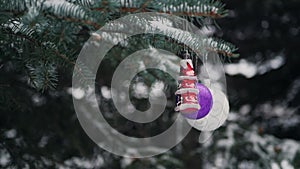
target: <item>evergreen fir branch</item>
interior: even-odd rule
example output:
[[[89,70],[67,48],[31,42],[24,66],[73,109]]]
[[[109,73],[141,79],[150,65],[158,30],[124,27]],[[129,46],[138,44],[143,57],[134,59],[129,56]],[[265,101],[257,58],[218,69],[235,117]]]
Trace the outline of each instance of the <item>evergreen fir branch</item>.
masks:
[[[27,41],[31,42],[31,47],[41,49],[34,52],[34,56],[45,56],[44,61],[55,65],[57,62],[54,58],[60,58],[70,64],[75,65],[74,69],[78,72],[83,75],[81,67],[77,67],[74,61],[73,61],[65,54],[61,53],[61,51],[68,51],[69,47],[63,47],[67,43],[72,42],[72,33],[64,37],[63,32],[68,30],[61,29],[63,21],[72,22],[72,24],[67,24],[65,28],[74,32],[73,26],[84,25],[89,25],[97,29],[101,27],[96,20],[100,11],[91,11],[80,4],[85,4],[86,6],[95,5],[95,1],[83,1],[71,1],[54,4],[46,1],[43,3],[35,3],[34,8],[30,8],[28,12],[23,14],[21,17],[14,19],[9,19],[5,24],[1,24],[1,30],[9,36],[17,36],[19,45]],[[188,9],[190,1],[189,1],[182,5],[182,2],[177,4],[177,1],[164,1],[164,4],[155,0],[146,0],[137,2],[133,1],[131,3],[123,4],[119,2],[119,6],[125,11],[129,9],[133,12],[138,12],[137,9],[144,11],[157,10],[161,12],[176,14],[181,15],[189,15],[194,12],[190,10],[184,11],[183,9]],[[31,84],[40,90],[45,90],[47,84],[50,89],[56,87],[51,82],[55,82],[55,74],[43,71],[42,67],[34,65],[30,66],[25,66],[30,70],[29,72]],[[234,46],[221,40],[208,40],[206,42],[210,49],[227,56],[235,56],[232,51],[236,50]],[[205,1],[202,5],[201,10],[207,12],[217,9],[212,7],[219,5],[213,1]],[[180,39],[180,41],[187,41],[191,40],[186,37],[184,33],[180,33],[171,31],[167,33],[174,39]],[[101,5],[106,5],[105,9],[107,14],[107,10],[112,10],[117,7],[117,1],[101,1]],[[36,21],[39,17],[45,20],[46,25],[49,25],[49,29],[47,28],[41,29],[36,23],[41,24]],[[163,8],[164,6],[170,6],[171,3],[179,8],[173,7]],[[6,44],[13,43],[17,43],[12,40],[8,40]],[[38,74],[33,70],[40,70],[40,74]],[[163,9],[170,9],[170,11],[163,11]],[[184,13],[180,14],[182,11],[178,10],[182,8]],[[45,76],[38,81],[37,79],[43,76]],[[143,23],[143,21],[137,21],[137,23]],[[29,7],[25,4],[24,9]],[[154,2],[159,3],[154,6]],[[37,62],[32,62],[38,64],[43,65]],[[19,12],[17,10],[13,12]]]
[[[101,25],[96,22],[94,22],[90,20],[79,19],[70,17],[64,17],[56,15],[50,15],[57,19],[64,21],[66,21],[75,23],[79,23],[83,25],[89,25],[93,27],[95,29],[100,29],[101,27]],[[49,17],[48,15],[44,15],[47,17],[47,16]]]
[[[227,12],[228,11],[224,9],[225,6],[220,1],[210,0],[205,0],[199,1],[191,0],[183,1],[185,2],[174,0],[167,0],[169,1],[157,2],[155,3],[161,4],[166,7],[163,7],[163,12],[177,15],[182,16],[197,17],[201,17],[220,18],[226,16]]]
[[[208,45],[207,46],[207,50],[215,51],[216,52],[224,56],[231,57],[237,57],[240,55],[233,52],[235,52],[239,49],[234,46],[234,45],[221,39],[211,38],[207,38],[205,39],[204,40],[204,44]]]
[[[78,5],[85,7],[90,7],[95,4],[95,0],[65,0],[68,2]]]
[[[62,54],[56,49],[58,47],[52,43],[47,43],[47,41],[42,41],[45,40],[40,37],[41,36],[36,35],[34,30],[29,28],[28,27],[28,26],[21,24],[18,22],[11,22],[14,24],[10,25],[4,24],[0,26],[1,30],[5,32],[4,33],[9,35],[19,37],[24,39],[27,41],[31,42],[31,44],[38,48],[46,50],[49,50],[49,53],[51,53],[57,56],[58,56],[66,61],[67,61],[72,64],[76,64],[75,63],[69,60],[66,56]]]
[[[74,67],[74,71],[73,76],[77,78],[82,85],[82,86],[86,86],[91,83],[88,82],[90,82],[94,83],[95,82],[94,75],[90,69],[86,64],[87,63],[85,63],[81,61],[77,61],[75,66]]]
[[[53,89],[56,87],[58,79],[54,60],[51,56],[55,55],[67,61],[72,63],[74,65],[75,63],[70,61],[69,58],[62,54],[56,49],[56,45],[50,42],[44,41],[44,39],[40,39],[34,30],[30,29],[25,25],[21,24],[18,22],[11,22],[15,24],[10,25],[4,24],[1,25],[1,32],[4,33],[10,37],[17,37],[18,39],[14,38],[9,38],[13,41],[9,43],[15,43],[16,40],[20,39],[23,40],[23,43],[30,42],[31,45],[29,45],[33,50],[31,55],[22,58],[26,63],[25,68],[29,71],[27,72],[29,82],[33,87],[39,90],[44,91],[47,89]],[[23,46],[23,50],[26,50],[25,46]],[[34,58],[35,55],[40,57]],[[43,63],[40,61],[43,60]]]
[[[1,30],[7,29],[9,29],[13,32],[11,33],[17,34],[21,34],[25,36],[32,37],[32,35],[34,32],[34,30],[30,28],[26,25],[22,24],[18,18],[16,19],[12,19],[7,22],[9,23],[1,24],[0,27],[3,29]]]
[[[49,89],[53,89],[56,87],[57,77],[56,73],[55,75],[55,70],[53,69],[54,63],[44,65],[39,62],[35,62],[34,60],[30,59],[26,61],[26,68],[30,71],[26,74],[28,74],[29,81],[32,86],[37,89],[43,91],[49,88]],[[37,36],[33,36],[34,32],[32,29],[28,29],[25,25],[21,25],[21,27],[14,25],[11,30],[9,30],[5,29],[5,33],[10,35],[11,36],[15,36],[26,40],[30,42],[34,46],[43,50],[45,50],[44,53],[47,53],[51,55],[57,56],[73,66],[75,66],[74,68],[76,72],[86,79],[86,75],[83,71],[82,67],[76,65],[74,61],[72,61],[65,55],[61,53],[57,50],[55,45],[51,45],[51,43],[46,43],[42,41],[39,41]],[[50,72],[46,72],[49,68]],[[38,67],[35,67],[37,63]],[[50,56],[47,57],[51,58]]]
[[[20,12],[25,11],[30,7],[32,6],[36,6],[41,2],[43,1],[41,0],[28,0],[24,1],[20,0],[2,0],[0,4],[0,9],[3,11],[16,11]]]
[[[56,86],[58,81],[58,77],[56,69],[56,66],[52,63],[44,63],[41,61],[40,61],[37,63],[33,64],[33,62],[31,61],[27,63],[26,66],[29,71],[28,77],[29,75],[30,79],[29,77],[29,83],[33,85],[36,89],[43,91],[44,91],[49,88],[50,89],[54,90]]]
[[[87,9],[83,8],[82,6],[67,2],[68,1],[57,1],[53,2],[49,1],[45,1],[45,3],[43,3],[43,10],[46,11],[47,11],[56,15],[64,17],[70,17],[80,19],[87,19],[87,18],[91,19],[93,18],[89,18],[89,14]]]
[[[227,15],[227,10],[224,9],[225,5],[219,1],[215,0],[206,0],[200,1],[192,0],[188,0],[184,2],[176,0],[168,0],[164,1],[156,0],[144,0],[144,2],[139,0],[125,1],[127,0],[121,0],[117,7],[119,8],[119,12],[123,13],[146,12],[152,12],[152,11],[171,14],[182,16],[197,17],[202,17],[219,18],[223,17]],[[92,10],[103,11],[108,9],[103,6],[100,6],[92,8]]]
[[[36,11],[36,15],[42,14],[46,16],[52,15],[56,18],[73,22],[78,22],[83,24],[90,25],[99,30],[100,26],[100,25],[95,22],[93,16],[94,16],[88,8],[84,8],[83,4],[84,5],[86,5],[89,3],[83,0],[81,1],[74,1],[74,4],[66,1],[60,1],[54,2],[42,0],[32,0],[27,3],[20,1],[16,0],[14,1],[8,1],[8,7],[3,6],[1,9],[2,12],[11,13],[16,16],[17,14],[17,16],[21,15],[22,17],[26,16],[28,17],[32,14],[35,9]],[[14,7],[16,6],[20,6],[18,8]]]

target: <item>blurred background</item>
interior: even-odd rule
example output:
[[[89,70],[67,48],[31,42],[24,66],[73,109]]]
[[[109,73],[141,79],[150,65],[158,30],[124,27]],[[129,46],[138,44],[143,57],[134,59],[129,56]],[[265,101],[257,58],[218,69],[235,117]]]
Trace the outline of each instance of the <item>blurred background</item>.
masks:
[[[60,1],[46,0],[45,9],[40,8],[40,1],[1,1],[0,68],[0,168],[88,168],[111,169],[146,169],[150,168],[167,169],[211,169],[228,168],[249,169],[300,169],[300,57],[300,35],[300,1],[296,0],[285,1],[281,0],[250,0],[246,1],[232,0],[223,1],[228,12],[226,17],[192,20],[193,23],[201,28],[201,21],[209,25],[204,29],[215,37],[230,42],[238,48],[236,52],[233,46],[219,57],[224,61],[227,84],[227,92],[231,108],[229,116],[225,124],[213,133],[212,139],[203,144],[198,142],[199,131],[193,129],[181,143],[166,153],[154,157],[142,159],[125,158],[114,155],[101,149],[85,134],[78,121],[72,103],[71,80],[74,63],[85,41],[89,38],[91,33],[97,30],[108,21],[115,19],[132,11],[115,12],[115,1]],[[117,46],[115,50],[110,51],[111,56],[105,59],[98,74],[103,78],[97,78],[98,92],[103,101],[100,106],[108,114],[106,118],[122,133],[137,136],[155,135],[168,127],[172,121],[164,120],[172,117],[172,107],[167,108],[166,117],[161,117],[151,125],[131,124],[117,115],[108,116],[116,111],[111,102],[109,93],[111,76],[116,66],[130,53],[138,48],[119,53],[123,46]],[[149,72],[140,72],[132,86],[140,85],[139,80],[149,78],[152,84],[156,80],[166,80],[165,75],[154,70]],[[141,110],[146,109],[148,103],[147,98],[137,97],[133,94],[132,102]],[[171,79],[165,92],[175,93],[176,82]],[[151,5],[150,1],[135,12],[144,12]],[[87,9],[95,9],[98,13],[86,12]],[[202,1],[213,6],[213,1]],[[186,0],[191,5],[197,1]],[[60,2],[69,2],[62,6]],[[71,10],[80,10],[72,14]],[[239,58],[230,53],[239,54]],[[180,4],[186,1],[175,1]],[[149,8],[155,11],[159,8]],[[97,2],[96,6],[90,2]],[[85,19],[95,17],[96,19]]]

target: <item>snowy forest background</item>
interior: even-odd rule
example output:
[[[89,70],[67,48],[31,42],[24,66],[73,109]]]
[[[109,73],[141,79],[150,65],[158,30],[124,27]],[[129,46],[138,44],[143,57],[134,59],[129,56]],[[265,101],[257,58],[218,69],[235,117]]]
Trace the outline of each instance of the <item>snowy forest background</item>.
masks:
[[[229,11],[227,16],[217,19],[218,27],[214,24],[208,25],[208,31],[216,37],[230,42],[239,48],[235,53],[240,54],[238,58],[228,55],[222,56],[226,72],[227,90],[231,108],[229,118],[223,126],[214,132],[212,139],[204,144],[198,143],[198,131],[192,130],[182,143],[166,153],[155,157],[142,159],[133,159],[116,156],[105,151],[96,146],[83,131],[77,119],[72,103],[72,97],[70,93],[72,68],[64,57],[74,62],[84,42],[89,38],[90,34],[106,22],[118,17],[112,12],[102,12],[100,18],[93,23],[69,19],[64,15],[51,15],[51,9],[33,20],[29,20],[35,12],[28,14],[26,9],[22,11],[15,1],[3,0],[1,4],[0,63],[0,168],[58,168],[141,169],[155,168],[162,169],[210,169],[214,168],[265,169],[300,169],[300,112],[299,108],[300,98],[300,37],[300,1],[296,0],[285,1],[281,0],[250,0],[246,1],[232,0],[223,1]],[[25,23],[44,33],[48,27],[54,28],[47,34],[28,34],[27,28],[19,29],[19,35],[15,36],[18,32],[8,32],[7,27],[3,26],[13,18],[23,17]],[[107,59],[103,69],[103,74],[108,75],[100,81],[100,93],[105,97],[105,90],[109,89],[108,83],[117,60]],[[135,126],[126,125],[122,132],[129,134]],[[145,99],[135,99],[136,106],[145,104]],[[85,6],[84,1],[67,0],[68,2]],[[38,44],[45,39],[52,39],[53,44]],[[112,112],[109,100],[103,106]],[[45,72],[51,85],[45,86]],[[103,3],[103,8],[113,9],[113,6]],[[52,47],[56,49],[65,54],[53,53]],[[41,64],[40,55],[47,61]],[[155,129],[158,133],[167,126]],[[13,40],[16,46],[11,46]],[[23,43],[28,36],[27,43]],[[40,49],[35,47],[41,45]]]

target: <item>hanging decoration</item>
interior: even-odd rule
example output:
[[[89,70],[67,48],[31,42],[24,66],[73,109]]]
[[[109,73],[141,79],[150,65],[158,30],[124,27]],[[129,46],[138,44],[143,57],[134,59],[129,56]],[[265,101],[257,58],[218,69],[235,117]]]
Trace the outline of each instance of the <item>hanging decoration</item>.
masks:
[[[178,90],[175,92],[176,96],[176,106],[175,111],[177,111],[181,112],[183,116],[189,119],[200,119],[206,116],[210,111],[212,107],[213,102],[212,95],[210,91],[207,87],[202,84],[198,82],[197,76],[195,76],[195,72],[194,67],[192,61],[188,52],[184,52],[183,58],[185,58],[180,61],[180,75],[178,79]]]
[[[177,95],[177,102],[176,106],[175,111],[179,111],[184,114],[188,114],[196,112],[200,109],[200,107],[197,96],[199,92],[196,86],[197,78],[195,75],[193,68],[193,64],[191,59],[189,59],[189,54],[185,52],[184,57],[186,59],[182,59],[180,62],[180,75],[178,79],[179,85],[178,84],[178,89],[175,94]]]

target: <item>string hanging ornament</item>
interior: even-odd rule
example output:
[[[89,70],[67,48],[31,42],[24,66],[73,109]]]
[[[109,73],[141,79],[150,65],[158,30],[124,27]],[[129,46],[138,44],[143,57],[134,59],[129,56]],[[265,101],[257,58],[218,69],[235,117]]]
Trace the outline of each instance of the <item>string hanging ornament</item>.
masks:
[[[175,110],[181,113],[187,120],[190,125],[198,130],[203,131],[212,131],[216,129],[222,125],[228,117],[229,111],[229,103],[227,97],[225,93],[226,89],[226,85],[223,67],[222,63],[218,57],[220,57],[215,53],[207,53],[200,57],[192,58],[191,57],[187,50],[185,50],[179,54],[182,59],[180,62],[180,74],[178,78],[178,90],[175,92],[176,96],[176,105]],[[199,66],[197,60],[200,58],[203,63],[200,70],[198,70]]]
[[[211,109],[212,105],[212,95],[209,89],[205,85],[198,83],[198,79],[196,75],[194,70],[198,66],[196,61],[196,67],[193,64],[193,60],[186,49],[181,56],[183,58],[180,62],[180,75],[178,79],[178,90],[175,92],[176,96],[176,104],[175,111],[181,112],[184,117],[191,119],[199,119],[204,117],[208,114]]]

